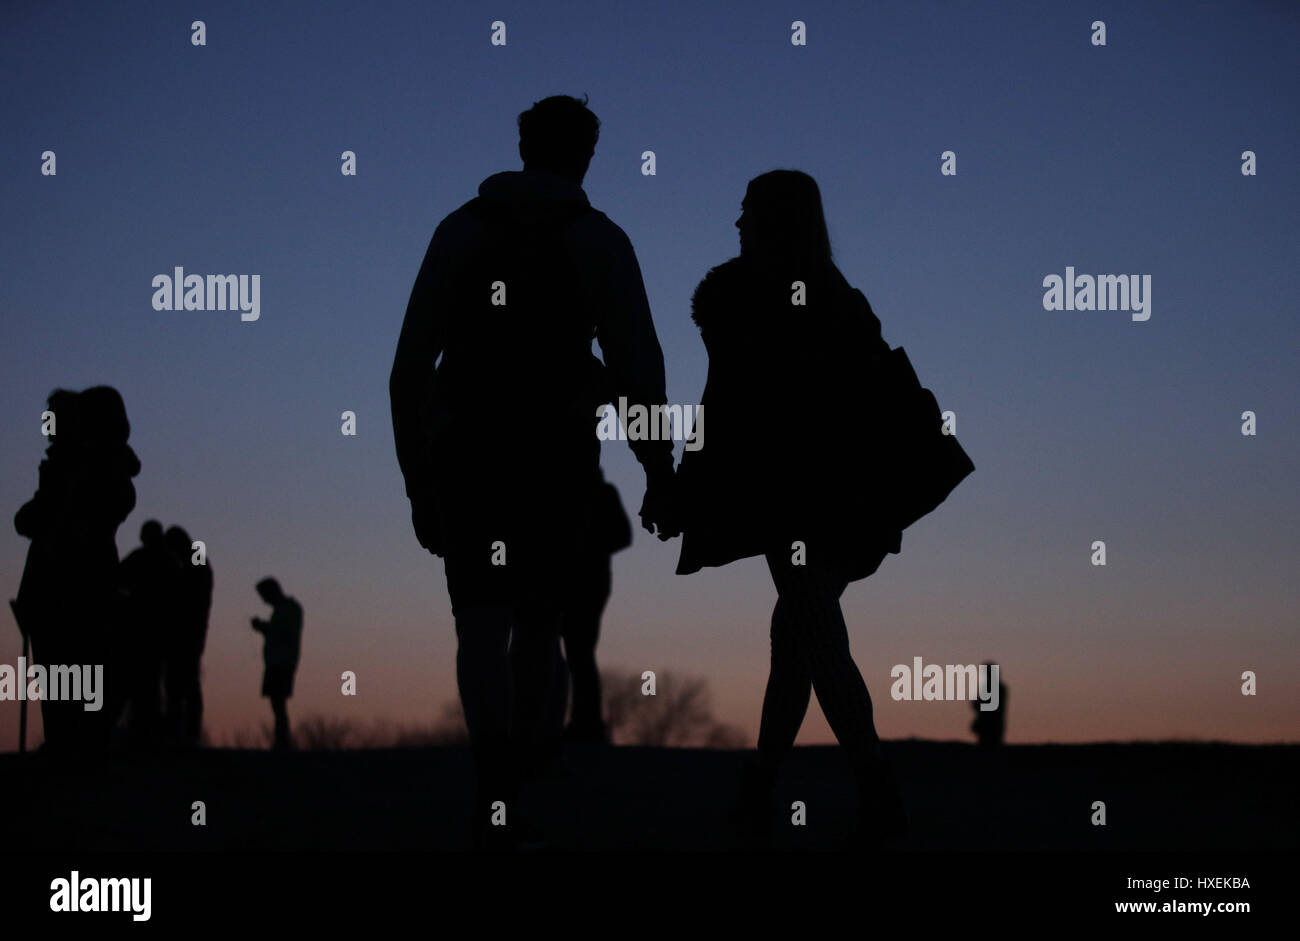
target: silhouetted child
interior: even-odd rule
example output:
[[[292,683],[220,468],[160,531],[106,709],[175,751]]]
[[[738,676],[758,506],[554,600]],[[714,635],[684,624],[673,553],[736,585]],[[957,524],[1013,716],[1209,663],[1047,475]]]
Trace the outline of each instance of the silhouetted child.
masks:
[[[198,745],[201,731],[203,706],[200,673],[213,592],[213,572],[206,559],[201,563],[194,563],[192,541],[187,532],[179,526],[172,526],[165,533],[167,549],[174,563],[173,608],[164,640],[164,682],[167,722],[172,735],[178,743],[191,747]]]
[[[133,481],[141,465],[127,442],[131,430],[121,397],[112,387],[97,386],[78,393],[57,389],[48,399],[48,410],[54,414],[54,426],[40,470],[38,492],[15,516],[15,529],[31,541],[14,609],[24,634],[31,640],[34,663],[44,665],[103,665],[102,708],[86,712],[84,702],[41,700],[46,748],[57,752],[83,752],[105,748],[127,685],[123,675],[125,665],[114,641],[123,621],[122,600],[118,588],[119,561],[115,538],[117,528],[136,505]]]
[[[255,590],[272,609],[270,622],[254,617],[251,622],[253,629],[263,634],[265,639],[263,651],[265,669],[262,687],[262,696],[270,698],[275,720],[274,747],[277,751],[292,748],[289,719],[287,713],[287,700],[292,695],[294,676],[299,659],[303,616],[302,608],[296,600],[284,594],[277,580],[268,577],[258,583]]]

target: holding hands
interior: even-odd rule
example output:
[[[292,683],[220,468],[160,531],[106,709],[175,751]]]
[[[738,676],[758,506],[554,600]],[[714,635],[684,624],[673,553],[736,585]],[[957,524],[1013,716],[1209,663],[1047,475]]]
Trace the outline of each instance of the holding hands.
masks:
[[[639,515],[644,529],[657,536],[662,542],[681,535],[682,530],[680,505],[676,477],[674,473],[670,472],[649,480]]]

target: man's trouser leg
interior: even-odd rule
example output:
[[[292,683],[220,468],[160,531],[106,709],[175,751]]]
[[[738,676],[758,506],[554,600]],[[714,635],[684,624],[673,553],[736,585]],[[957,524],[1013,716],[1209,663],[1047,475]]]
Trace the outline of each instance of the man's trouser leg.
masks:
[[[539,770],[559,745],[562,732],[562,713],[557,723],[557,702],[563,708],[562,697],[567,690],[567,668],[560,652],[559,635],[560,612],[556,607],[529,605],[518,609],[512,634],[510,655],[514,683],[513,742],[522,773]]]
[[[476,775],[473,828],[476,838],[490,822],[491,806],[496,801],[505,802],[508,811],[517,799],[518,784],[510,747],[513,691],[509,646],[512,621],[512,607],[506,603],[482,603],[458,607],[455,612],[455,624],[458,640],[457,661],[457,681],[469,734]]]

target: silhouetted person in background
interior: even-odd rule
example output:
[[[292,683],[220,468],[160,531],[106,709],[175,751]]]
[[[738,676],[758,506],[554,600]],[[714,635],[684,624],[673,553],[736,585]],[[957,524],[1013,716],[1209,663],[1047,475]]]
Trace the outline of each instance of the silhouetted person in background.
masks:
[[[996,748],[1001,746],[1004,742],[1007,701],[1007,689],[1000,679],[1001,669],[999,666],[998,699],[998,709],[983,711],[980,707],[984,704],[977,698],[971,701],[975,716],[970,729],[975,733],[979,745],[984,748]],[[986,663],[985,667],[990,667],[992,663]]]
[[[276,580],[269,577],[257,582],[256,589],[261,598],[273,608],[270,622],[255,617],[251,621],[253,629],[265,635],[263,653],[265,668],[261,695],[270,698],[275,721],[273,746],[276,751],[293,748],[287,711],[287,699],[292,696],[294,677],[300,654],[301,635],[303,626],[303,612],[299,602],[285,594]]]
[[[24,633],[31,639],[34,662],[43,665],[103,665],[102,709],[88,712],[81,701],[41,700],[46,749],[55,753],[83,753],[105,749],[126,688],[115,640],[123,621],[122,598],[118,590],[119,561],[115,538],[117,528],[134,508],[136,496],[132,480],[140,471],[139,461],[127,442],[131,430],[120,394],[112,387],[96,386],[79,393],[56,389],[47,402],[56,422],[40,470],[36,495],[17,512],[14,523],[18,534],[31,540],[14,609]]]
[[[665,403],[663,360],[635,255],[625,232],[590,205],[581,185],[598,140],[599,122],[582,100],[554,95],[519,115],[521,170],[494,174],[481,184],[478,196],[442,220],[432,237],[408,304],[390,379],[394,437],[420,545],[443,558],[458,640],[457,679],[478,773],[472,826],[477,845],[515,846],[540,842],[541,834],[516,808],[521,769],[533,762],[545,736],[557,663],[559,623],[588,538],[599,459],[587,378],[593,336],[600,345],[616,394],[644,407]],[[663,537],[673,510],[672,442],[641,440],[631,444],[648,477],[642,525]],[[491,803],[507,804],[506,827],[490,826]]]
[[[577,568],[560,617],[560,635],[563,641],[563,653],[555,649],[551,714],[546,732],[549,737],[538,756],[535,771],[541,774],[562,754],[564,742],[608,744],[610,739],[602,714],[602,688],[595,654],[603,612],[611,592],[611,555],[630,545],[632,537],[631,526],[616,487],[604,480],[602,473],[597,480],[588,540],[575,564]],[[572,712],[567,728],[564,722],[569,709],[570,689],[572,693]]]
[[[581,576],[571,593],[563,613],[561,629],[572,692],[572,712],[564,735],[569,742],[608,743],[609,737],[602,715],[601,683],[595,655],[602,616],[611,592],[611,559],[613,554],[629,546],[632,540],[631,525],[620,499],[617,488],[602,478],[597,487],[590,541],[584,554],[578,561]]]
[[[779,169],[750,181],[738,221],[741,255],[711,270],[694,292],[692,308],[710,359],[701,405],[710,418],[708,447],[685,452],[679,469],[683,538],[678,574],[763,554],[779,595],[771,620],[771,667],[763,704],[757,760],[747,763],[737,810],[747,835],[763,839],[771,824],[774,783],[805,716],[812,690],[851,763],[857,783],[859,810],[853,841],[869,845],[902,829],[906,817],[875,729],[869,692],[853,660],[839,599],[848,583],[874,573],[888,551],[898,552],[902,528],[876,516],[869,470],[872,454],[860,426],[863,384],[875,357],[887,352],[878,321],[862,294],[853,290],[833,263],[818,187],[811,176]]]
[[[167,724],[175,742],[188,747],[197,746],[201,735],[203,706],[201,684],[201,659],[205,646],[213,589],[213,572],[205,557],[202,563],[194,563],[193,545],[189,534],[179,526],[171,526],[165,533],[166,547],[174,563],[173,607],[164,639],[164,683]]]
[[[610,739],[602,715],[602,692],[595,652],[603,613],[611,592],[611,559],[613,554],[629,546],[632,541],[631,525],[615,486],[606,481],[598,466],[593,485],[596,491],[586,545],[577,561],[578,569],[562,614],[560,630],[564,648],[554,724],[568,741],[606,744]],[[590,359],[592,412],[597,416],[613,397],[607,371],[598,358]],[[568,728],[563,729],[570,688],[573,703]]]
[[[533,771],[540,774],[561,758],[565,741],[604,744],[610,740],[602,715],[601,683],[595,656],[601,618],[611,590],[611,555],[632,544],[631,526],[616,487],[606,481],[598,464],[592,484],[595,489],[587,537],[579,554],[560,617],[560,635],[563,640],[563,654],[556,644],[553,660],[552,710],[546,732],[549,739],[541,748]],[[607,371],[598,357],[590,356],[590,381],[592,413],[600,417],[612,396]],[[569,727],[564,728],[571,688],[573,693],[573,709]],[[516,672],[532,665],[515,660]]]
[[[161,523],[151,519],[142,524],[140,532],[141,545],[129,553],[121,562],[121,582],[126,593],[130,624],[123,640],[123,649],[129,651],[132,665],[127,720],[128,741],[135,747],[154,747],[161,743],[163,735],[161,692],[164,646],[171,631],[177,601],[175,587],[178,576],[178,567],[166,544]]]

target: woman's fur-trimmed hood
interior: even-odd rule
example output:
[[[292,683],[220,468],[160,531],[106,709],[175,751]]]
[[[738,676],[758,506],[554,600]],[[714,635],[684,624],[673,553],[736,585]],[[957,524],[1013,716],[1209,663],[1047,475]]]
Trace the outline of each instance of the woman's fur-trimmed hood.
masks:
[[[846,318],[858,322],[852,333],[861,336],[862,329],[873,353],[880,342],[880,323],[863,294],[859,290],[852,288],[833,264],[819,271],[808,272],[795,266],[760,263],[743,256],[737,256],[712,268],[700,282],[691,298],[691,317],[706,340],[721,333],[729,333],[732,327],[747,330],[757,326],[756,319],[777,312],[788,312],[793,281],[804,280],[808,294],[807,310],[812,317]]]

